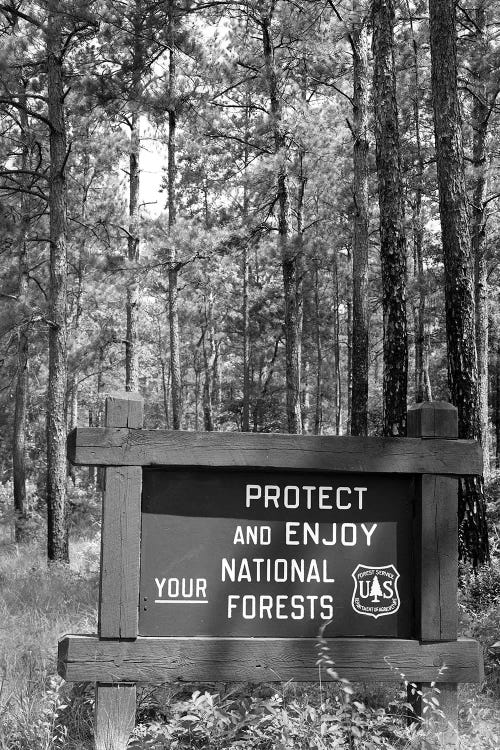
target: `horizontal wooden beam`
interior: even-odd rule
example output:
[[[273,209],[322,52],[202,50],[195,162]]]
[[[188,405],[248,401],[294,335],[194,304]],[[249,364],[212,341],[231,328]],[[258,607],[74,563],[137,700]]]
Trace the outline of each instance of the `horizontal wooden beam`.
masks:
[[[313,436],[302,436],[282,434],[261,434],[230,432],[196,432],[109,428],[77,428],[71,432],[68,441],[68,459],[78,465],[178,466],[274,468],[321,471],[464,475],[480,474],[482,470],[482,453],[476,441],[439,439]]]
[[[59,642],[59,674],[68,681],[126,682],[133,681],[160,683],[179,680],[191,681],[318,681],[316,640],[311,639],[175,638],[141,637],[134,641],[99,640],[97,636],[69,635]],[[335,668],[339,675],[353,681],[368,681],[463,682],[479,682],[483,679],[482,654],[478,643],[470,640],[422,644],[413,640],[340,638],[328,640]],[[322,679],[331,679],[322,669]]]

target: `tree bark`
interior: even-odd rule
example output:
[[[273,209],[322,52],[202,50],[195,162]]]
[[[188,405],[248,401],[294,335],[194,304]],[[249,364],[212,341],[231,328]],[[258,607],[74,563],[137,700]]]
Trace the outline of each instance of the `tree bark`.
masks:
[[[70,379],[70,384],[68,389],[69,401],[69,418],[68,431],[71,431],[78,426],[78,382],[75,374]],[[68,474],[74,486],[77,481],[76,467],[68,463]]]
[[[476,8],[474,18],[475,22],[474,57],[472,64],[474,94],[471,123],[473,132],[472,159],[473,174],[472,187],[471,243],[474,270],[476,343],[478,367],[478,385],[480,430],[483,452],[484,477],[488,479],[490,472],[489,398],[488,355],[489,348],[488,311],[489,307],[486,244],[486,224],[485,195],[487,187],[487,158],[486,147],[489,117],[489,105],[486,86],[487,72],[486,68],[488,49],[486,37],[486,12],[483,1]]]
[[[88,483],[92,489],[96,489],[96,466],[88,466]],[[95,412],[93,406],[91,405],[88,411],[88,426],[91,427],[97,426],[98,419],[95,418]]]
[[[139,199],[140,177],[139,163],[140,155],[140,126],[138,113],[134,112],[130,118],[131,126],[129,164],[129,208],[128,261],[132,268],[127,288],[126,315],[127,319],[126,326],[125,358],[126,374],[126,382],[125,386],[127,391],[137,391],[139,386],[138,335],[139,295],[139,288],[134,268],[139,258],[140,249],[139,226]]]
[[[408,353],[407,345],[406,290],[406,244],[404,231],[403,190],[401,174],[400,151],[394,58],[394,0],[373,0],[374,101],[376,154],[380,215],[380,248],[383,294],[384,336],[384,434],[388,436],[404,436],[406,431]]]
[[[353,12],[358,14],[350,35],[353,58],[353,191],[354,209],[352,255],[352,341],[350,425],[350,434],[355,435],[367,435],[368,405],[368,370],[369,342],[368,291],[368,149],[368,47],[366,21],[361,14],[360,4],[358,0],[353,0]]]
[[[415,184],[412,217],[413,237],[414,275],[417,282],[417,302],[414,306],[415,373],[415,402],[419,403],[429,399],[429,388],[425,385],[429,375],[428,366],[428,354],[426,350],[425,322],[426,295],[423,260],[423,238],[422,201],[424,186],[424,162],[421,141],[420,107],[419,100],[421,95],[418,47],[413,28],[413,24],[410,16],[412,39],[413,61],[414,72],[413,77],[414,89],[412,94],[416,149],[415,170]]]
[[[242,431],[248,432],[250,429],[250,378],[249,355],[249,292],[248,294],[249,283],[248,242],[245,240],[243,244],[242,267],[243,288],[242,303],[242,329],[243,365],[243,390],[242,413]]]
[[[215,427],[214,409],[215,391],[215,375],[217,355],[215,343],[213,316],[213,295],[210,288],[204,302],[204,324],[202,330],[202,341],[204,365],[204,372],[203,406],[205,430],[209,431],[213,431]]]
[[[139,101],[141,94],[141,78],[144,62],[144,56],[142,36],[142,0],[135,0],[132,24],[133,28],[132,53],[132,73],[131,98],[132,110],[129,118],[130,128],[129,174],[129,217],[128,240],[128,260],[131,267],[131,272],[127,287],[126,314],[127,321],[126,326],[125,355],[126,382],[125,386],[127,391],[138,391],[139,385],[138,326],[140,292],[135,267],[139,259],[140,251],[140,222],[139,209],[140,187],[140,116]]]
[[[12,453],[13,461],[13,489],[15,520],[15,542],[21,543],[27,540],[26,456],[25,451],[29,379],[29,362],[28,358],[29,342],[28,323],[24,321],[19,325],[17,347],[17,369]],[[27,302],[29,268],[28,263],[27,240],[30,224],[30,202],[27,192],[20,192],[20,214],[18,240],[18,300],[22,306]],[[22,145],[21,170],[30,170],[30,143],[28,115],[26,110],[20,110],[20,136]],[[20,179],[22,186],[26,187],[26,174],[21,174]],[[26,105],[26,98],[24,94],[22,102]],[[24,83],[21,90],[25,94]]]
[[[211,300],[209,300],[207,309],[207,302],[205,299],[204,318],[204,324],[202,328],[202,345],[204,369],[203,396],[204,429],[207,431],[214,431],[213,399],[213,373],[215,353],[213,347],[211,309]]]
[[[168,77],[169,110],[168,159],[168,177],[167,181],[168,207],[169,248],[168,273],[168,306],[170,341],[171,395],[172,403],[172,425],[174,430],[180,430],[182,421],[182,394],[180,352],[180,343],[178,309],[178,272],[179,268],[176,256],[176,250],[173,244],[172,230],[176,222],[176,135],[177,116],[176,109],[176,66],[175,43],[175,13],[174,0],[169,0],[168,9],[169,70]]]
[[[319,281],[319,276],[318,259],[316,258],[314,262],[314,312],[315,334],[316,364],[315,412],[314,423],[314,434],[318,435],[322,434],[323,413],[323,392],[322,394],[323,358],[321,332]]]
[[[497,336],[495,343],[495,363],[496,367],[495,380],[495,433],[496,443],[495,448],[496,468],[500,470],[500,338]]]
[[[49,561],[69,562],[68,531],[66,492],[67,476],[66,445],[67,331],[67,204],[65,172],[67,152],[64,103],[62,17],[60,13],[51,10],[48,15],[46,41],[47,59],[48,112],[50,124],[50,168],[49,189],[50,241],[49,318],[49,360],[47,418],[47,469],[48,555]]]
[[[448,357],[448,377],[451,400],[458,408],[459,438],[481,438],[478,400],[473,278],[471,259],[471,243],[463,162],[462,125],[457,83],[456,30],[455,0],[430,0],[430,21],[431,73],[438,182],[445,282],[445,298]],[[481,478],[473,478],[460,482],[459,509],[460,532],[459,543],[460,554],[463,558],[470,557],[475,565],[487,559],[489,552],[483,487]]]
[[[334,289],[333,308],[333,344],[334,366],[334,399],[335,421],[335,435],[341,435],[342,410],[342,389],[341,368],[340,355],[341,357],[340,340],[340,325],[339,306],[340,302],[339,291],[338,266],[338,258],[336,250],[333,259],[333,285]]]
[[[250,431],[250,336],[249,313],[249,291],[250,281],[249,240],[245,237],[243,242],[242,259],[242,346],[243,373],[242,431]],[[244,172],[243,197],[243,219],[246,235],[248,231],[249,199],[248,177],[249,157],[250,125],[250,107],[251,101],[250,94],[246,94],[245,118]]]
[[[278,230],[278,244],[282,265],[285,313],[284,318],[286,374],[286,408],[288,429],[289,433],[300,434],[302,429],[300,394],[300,374],[301,334],[300,330],[302,299],[301,300],[300,247],[292,239],[291,216],[286,140],[283,125],[282,101],[278,85],[271,31],[271,13],[267,2],[261,2],[261,23],[266,80],[268,88],[277,168]]]

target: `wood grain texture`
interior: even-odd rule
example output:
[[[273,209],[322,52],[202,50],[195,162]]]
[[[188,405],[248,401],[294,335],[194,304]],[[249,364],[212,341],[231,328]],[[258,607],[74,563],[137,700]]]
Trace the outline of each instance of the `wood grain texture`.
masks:
[[[136,685],[118,685],[96,684],[95,724],[95,750],[125,750],[128,746],[130,735],[134,727],[136,707]]]
[[[409,437],[434,438],[456,438],[458,434],[458,413],[456,407],[447,402],[439,401],[432,402],[423,402],[412,406],[408,409],[407,418],[407,433]]]
[[[458,480],[449,477],[424,475],[419,478],[419,497],[417,501],[417,539],[419,547],[417,551],[417,631],[421,641],[446,641],[457,637],[458,533]],[[408,434],[415,437],[432,438],[429,442],[431,446],[436,445],[440,437],[458,438],[458,420],[456,407],[445,402],[427,402],[410,409],[408,415]],[[444,669],[443,675],[444,681],[439,687],[440,691],[438,695],[427,680],[414,681],[422,695],[436,698],[443,715],[441,722],[441,743],[443,748],[458,748],[458,714],[457,687]],[[417,717],[424,717],[425,699],[416,694],[409,694],[409,700]],[[479,651],[479,668],[483,672],[483,656]]]
[[[420,480],[421,496],[419,513],[421,522],[420,552],[421,556],[420,579],[420,613],[417,633],[422,641],[452,640],[457,638],[457,598],[458,564],[458,480],[450,477],[423,475]]]
[[[106,468],[102,515],[100,587],[99,608],[99,635],[103,638],[133,638],[137,637],[139,586],[142,472],[141,467],[113,466]],[[121,426],[125,427],[132,422],[136,428],[142,426],[142,398],[132,392],[109,396],[106,400],[106,425],[109,419],[115,424],[121,421]]]
[[[311,639],[169,638],[140,637],[132,642],[99,640],[96,636],[72,636],[61,639],[59,650],[59,674],[69,681],[97,681],[106,682],[140,681],[155,683],[178,680],[193,681],[274,681],[289,680],[317,682],[318,676],[316,641]],[[400,672],[410,681],[479,682],[482,678],[482,664],[479,644],[472,640],[427,644],[412,640],[339,638],[329,640],[331,655],[340,676],[355,681],[392,681],[400,679]],[[448,668],[440,676],[439,671],[444,665]],[[322,679],[329,679],[325,672]]]
[[[244,467],[353,472],[402,473],[436,473],[446,475],[476,474],[481,472],[482,462],[481,450],[475,441],[463,440],[426,440],[403,438],[308,436],[269,434],[164,431],[158,430],[133,430],[114,428],[78,428],[69,435],[68,454],[71,462],[80,465],[193,466],[218,467]]]
[[[106,399],[105,408],[105,424],[109,427],[126,427],[131,429],[143,427],[143,421],[144,403],[143,399],[138,393],[122,391],[110,394]]]
[[[141,503],[142,471],[140,467],[106,467],[101,539],[101,565],[99,611],[99,633],[102,638],[135,638],[137,634],[138,622],[140,555]]]

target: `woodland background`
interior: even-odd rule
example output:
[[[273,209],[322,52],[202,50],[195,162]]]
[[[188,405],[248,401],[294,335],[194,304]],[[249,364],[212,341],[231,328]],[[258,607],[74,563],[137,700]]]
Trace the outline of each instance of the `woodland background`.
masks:
[[[40,645],[29,625],[22,653],[6,639],[3,658],[7,686],[22,672],[21,682],[0,705],[12,707],[42,694],[47,702],[47,748],[53,745],[64,709],[48,663],[58,595],[66,603],[73,630],[83,629],[76,614],[83,606],[88,623],[95,619],[95,558],[101,477],[95,469],[76,470],[66,465],[66,434],[74,425],[102,425],[104,397],[116,389],[138,390],[146,400],[146,426],[171,429],[281,431],[299,433],[405,436],[407,405],[424,400],[451,400],[459,409],[459,436],[482,441],[486,479],[474,478],[461,484],[460,505],[464,629],[489,645],[500,636],[494,601],[500,590],[497,471],[500,460],[499,181],[500,6],[496,1],[408,0],[248,0],[241,2],[162,0],[30,1],[0,0],[0,104],[0,352],[0,511],[4,537],[2,570],[17,582],[3,590],[14,628],[32,611],[47,617],[46,644]],[[17,718],[5,747],[38,747],[23,735]],[[48,560],[60,563],[70,577],[45,563],[45,539]],[[497,747],[492,727],[487,742],[467,747]],[[490,658],[492,681],[498,680],[498,664]]]

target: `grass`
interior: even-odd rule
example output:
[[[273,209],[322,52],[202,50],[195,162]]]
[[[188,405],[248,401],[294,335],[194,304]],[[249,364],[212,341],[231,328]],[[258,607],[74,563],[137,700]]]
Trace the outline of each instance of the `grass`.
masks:
[[[417,735],[405,727],[405,695],[399,684],[338,685],[337,684],[229,685],[171,685],[153,689],[148,686],[140,687],[136,729],[131,745],[138,750],[203,748],[207,750],[265,750],[347,748],[389,748],[405,750],[418,746]],[[86,684],[66,685],[56,674],[57,640],[67,632],[96,632],[98,585],[99,543],[95,533],[77,535],[71,542],[71,567],[47,566],[44,547],[39,541],[19,548],[7,539],[0,540],[0,750],[90,750],[92,746],[93,685]],[[485,645],[487,681],[484,686],[460,685],[460,745],[463,750],[497,750],[500,746],[500,663],[486,648],[500,638],[500,611],[497,603],[500,586],[500,564],[496,553],[493,567],[472,578],[469,571],[462,571],[463,588],[460,599],[462,633],[480,639]],[[439,747],[429,734],[428,748]]]
[[[66,632],[95,632],[97,623],[96,613],[98,592],[98,541],[82,537],[70,545],[73,563],[69,571],[65,566],[47,566],[44,549],[35,542],[23,548],[4,541],[0,548],[0,750],[47,750],[58,747],[86,749],[90,737],[89,710],[81,731],[73,731],[75,742],[69,739],[62,722],[68,699],[78,705],[77,694],[73,696],[70,686],[64,686],[56,673],[57,639]],[[87,709],[91,705],[88,696]]]

